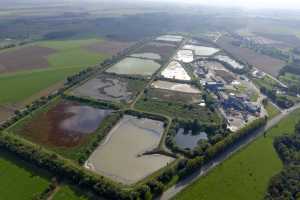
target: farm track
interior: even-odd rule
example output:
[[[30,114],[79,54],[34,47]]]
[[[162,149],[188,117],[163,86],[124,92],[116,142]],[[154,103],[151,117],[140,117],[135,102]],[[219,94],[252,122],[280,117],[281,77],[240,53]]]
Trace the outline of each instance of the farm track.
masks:
[[[238,143],[231,147],[229,149],[218,156],[210,162],[206,164],[200,169],[187,178],[178,182],[177,184],[171,187],[162,194],[157,200],[166,200],[171,199],[177,194],[200,178],[208,173],[220,164],[231,157],[233,154],[239,151],[248,145],[250,145],[254,140],[260,136],[261,136],[268,130],[274,126],[280,121],[286,117],[291,113],[296,110],[300,108],[300,104],[297,104],[291,108],[282,111],[280,114],[268,121],[266,125],[251,135],[245,138]]]

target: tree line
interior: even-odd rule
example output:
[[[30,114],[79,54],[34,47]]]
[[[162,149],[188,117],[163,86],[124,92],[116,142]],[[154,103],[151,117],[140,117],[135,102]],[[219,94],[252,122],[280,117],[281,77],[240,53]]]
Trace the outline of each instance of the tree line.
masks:
[[[263,86],[261,86],[260,89],[261,93],[262,93],[269,97],[275,104],[284,109],[286,109],[292,107],[294,104],[294,102],[286,97],[286,96],[281,95],[277,95],[277,91],[276,88],[272,89],[269,89]]]
[[[212,159],[220,154],[245,137],[251,134],[265,124],[266,120],[267,119],[263,118],[255,121],[246,127],[235,133],[229,135],[215,144],[206,149],[204,153],[191,159],[181,159],[173,165],[168,166],[164,169],[156,176],[144,183],[128,188],[113,182],[106,178],[95,174],[86,170],[79,165],[51,151],[49,151],[38,145],[32,143],[13,134],[5,133],[4,132],[0,134],[0,148],[8,150],[23,159],[51,172],[59,177],[65,178],[81,188],[91,191],[97,195],[112,199],[151,199],[157,197],[163,192],[165,185],[169,183],[176,176],[182,179],[199,169],[199,168]],[[134,115],[138,117],[149,117],[152,119],[161,120],[165,121],[164,117],[128,110],[123,113]]]
[[[298,122],[295,127],[295,134],[291,135],[285,135],[274,139],[274,146],[280,158],[284,164],[284,169],[280,173],[276,175],[270,180],[267,193],[265,197],[266,200],[284,200],[282,199],[296,200],[300,199],[300,122]]]

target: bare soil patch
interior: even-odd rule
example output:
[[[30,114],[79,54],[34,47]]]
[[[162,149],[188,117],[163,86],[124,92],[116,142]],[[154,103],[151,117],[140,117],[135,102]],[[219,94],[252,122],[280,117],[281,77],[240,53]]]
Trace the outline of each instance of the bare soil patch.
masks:
[[[0,124],[6,120],[14,115],[14,110],[7,107],[3,106],[0,105]]]
[[[281,69],[285,66],[285,62],[281,60],[270,57],[265,55],[259,54],[252,50],[247,48],[243,48],[235,46],[230,43],[230,38],[226,37],[224,37],[220,39],[219,38],[218,43],[219,45],[228,52],[237,58],[241,58],[240,59],[245,61],[249,64],[254,66],[263,71],[275,77],[279,74],[280,69]]]
[[[48,64],[47,56],[48,56],[56,52],[57,51],[50,48],[35,46],[29,46],[27,47],[23,47],[18,49],[7,51],[0,53],[0,73],[7,72],[14,72],[20,70],[36,69],[49,67],[49,62]]]
[[[110,41],[103,41],[95,43],[85,46],[85,47],[87,50],[93,52],[106,54],[111,55],[115,55],[119,53],[133,45],[133,43],[128,42]]]

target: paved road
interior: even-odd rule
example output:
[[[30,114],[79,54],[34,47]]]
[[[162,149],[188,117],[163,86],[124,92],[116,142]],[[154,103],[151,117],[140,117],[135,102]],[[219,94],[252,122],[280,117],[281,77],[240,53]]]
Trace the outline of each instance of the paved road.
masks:
[[[284,110],[278,115],[269,121],[267,122],[266,126],[265,126],[249,136],[245,138],[240,142],[236,144],[213,160],[209,163],[205,165],[199,170],[184,180],[181,181],[164,192],[162,196],[157,199],[163,200],[167,200],[170,199],[185,188],[198,179],[213,169],[218,165],[227,159],[236,152],[244,147],[250,143],[265,132],[265,131],[269,129],[275,125],[289,114],[300,107],[300,104],[298,104],[287,110]]]

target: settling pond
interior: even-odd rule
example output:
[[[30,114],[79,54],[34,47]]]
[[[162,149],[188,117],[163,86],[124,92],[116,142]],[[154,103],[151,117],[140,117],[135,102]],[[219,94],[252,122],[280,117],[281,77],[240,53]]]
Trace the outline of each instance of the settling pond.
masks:
[[[208,140],[207,134],[205,132],[201,132],[198,134],[193,135],[192,133],[184,133],[184,129],[182,128],[180,128],[177,133],[174,139],[178,147],[182,148],[183,149],[193,149],[196,147],[197,147],[199,140]]]
[[[194,51],[194,54],[198,56],[211,56],[215,54],[220,51],[220,50],[216,48],[203,46],[193,45],[185,45],[182,49],[190,50]]]
[[[163,35],[156,38],[157,41],[172,42],[181,42],[183,39],[183,37],[179,35]]]
[[[106,72],[120,74],[131,75],[135,75],[150,76],[162,66],[158,63],[152,60],[147,59],[135,58],[127,57],[119,62],[108,69],[107,68]]]
[[[163,167],[172,162],[174,158],[162,155],[150,155],[142,156],[141,154],[156,147],[159,143],[161,137],[164,130],[162,122],[144,118],[139,119],[133,116],[125,115],[119,122],[110,132],[106,138],[92,154],[85,164],[85,167],[95,172],[109,177],[116,181],[126,184],[132,184],[144,178],[162,167]]]
[[[35,142],[40,144],[44,144],[51,147],[58,147],[69,148],[77,146],[85,142],[89,134],[95,132],[100,125],[103,119],[107,116],[113,111],[100,109],[70,101],[63,100],[54,105],[51,105],[48,111],[44,112],[40,112],[33,116],[33,119],[23,125],[19,131],[21,135],[26,137]]]
[[[160,60],[161,58],[162,57],[158,54],[149,52],[144,52],[146,53],[138,53],[132,54],[129,56],[133,57],[145,59]]]
[[[161,73],[161,75],[165,78],[180,80],[187,80],[187,81],[191,80],[191,78],[186,71],[179,62],[175,61],[171,61],[168,65]]]
[[[104,75],[99,75],[99,76],[88,81],[82,85],[74,89],[71,93],[76,96],[88,98],[91,98],[99,100],[114,101],[125,101],[127,102],[131,100],[133,94],[130,90],[129,92],[128,84],[127,80],[126,80],[122,78],[116,78]]]

